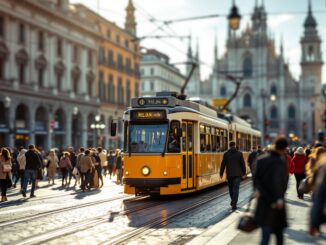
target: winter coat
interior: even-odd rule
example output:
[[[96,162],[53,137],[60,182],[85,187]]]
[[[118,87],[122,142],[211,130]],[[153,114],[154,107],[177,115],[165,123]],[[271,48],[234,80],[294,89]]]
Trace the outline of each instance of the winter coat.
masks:
[[[311,211],[311,218],[310,223],[312,227],[317,228],[323,223],[326,223],[326,164],[324,163],[318,170],[315,187],[313,195],[313,205]],[[326,157],[324,159],[326,162]]]
[[[294,165],[294,173],[300,174],[304,174],[305,172],[305,168],[307,161],[307,157],[304,155],[295,154],[292,160],[292,161]]]
[[[226,167],[226,171],[227,177],[241,177],[245,175],[246,173],[245,162],[242,153],[234,148],[229,149],[225,154],[224,152],[223,159],[221,165],[220,171],[220,175],[223,175],[224,171]]]
[[[85,173],[92,169],[93,164],[92,162],[92,158],[90,157],[91,156],[81,155],[79,159],[81,159],[78,162],[78,167],[81,173]]]
[[[3,172],[3,166],[6,165],[10,165],[12,168],[12,164],[11,159],[10,157],[7,161],[1,156],[0,157],[0,179],[5,180],[7,176],[7,174],[9,174],[9,178],[11,178],[11,172]]]
[[[37,171],[38,169],[42,168],[43,163],[42,165],[41,157],[37,152],[30,150],[28,150],[25,154],[26,161],[26,165],[25,169],[28,170],[33,170]]]
[[[56,170],[57,169],[59,160],[58,159],[56,155],[52,156],[48,156],[48,161],[50,161],[49,165],[47,169],[47,173],[49,178],[51,179],[55,176]]]
[[[288,175],[291,174],[295,173],[294,172],[294,164],[290,155],[287,154],[286,156],[287,158],[288,168],[287,166],[288,171]]]
[[[112,167],[114,166],[115,157],[112,153],[111,155],[109,155],[107,159],[108,159],[107,162],[108,160],[108,165]]]
[[[17,157],[17,160],[19,164],[19,169],[21,170],[25,170],[26,164],[26,159],[25,154],[27,151],[28,150],[24,150],[24,149],[20,151]]]
[[[254,187],[259,191],[259,195],[255,212],[255,217],[257,224],[261,226],[266,225],[273,228],[274,230],[278,229],[282,229],[287,226],[286,217],[286,212],[285,208],[280,210],[272,207],[279,199],[284,201],[284,197],[287,187],[288,174],[287,167],[287,163],[284,157],[273,151],[266,154],[257,159],[255,171],[253,179]]]

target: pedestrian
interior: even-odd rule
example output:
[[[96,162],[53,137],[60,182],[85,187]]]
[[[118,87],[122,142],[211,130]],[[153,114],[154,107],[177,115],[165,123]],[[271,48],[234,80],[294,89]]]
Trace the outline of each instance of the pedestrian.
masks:
[[[62,177],[62,186],[68,185],[67,184],[67,175],[70,167],[71,169],[72,167],[69,157],[70,156],[69,152],[64,152],[62,157],[59,162],[59,167],[61,171]]]
[[[58,166],[59,161],[57,155],[56,155],[54,150],[50,150],[49,153],[47,160],[47,167],[48,183],[50,184],[52,179],[52,185],[56,184],[55,183],[55,179],[56,171],[59,165]]]
[[[36,182],[36,188],[40,188],[39,183],[40,180],[43,180],[43,174],[44,164],[43,155],[41,151],[43,149],[37,149],[36,147],[35,151],[37,154],[42,164],[41,163],[41,167],[42,168],[38,169],[37,173]]]
[[[276,241],[278,245],[283,244],[283,235],[284,229],[287,225],[286,216],[285,201],[284,196],[287,188],[288,172],[287,160],[285,154],[288,143],[286,139],[281,137],[275,140],[274,149],[258,158],[256,163],[254,177],[253,176],[254,187],[258,193],[258,199],[255,214],[255,221],[262,230],[262,234],[261,245],[268,245],[270,237],[273,232],[276,236]]]
[[[262,146],[258,145],[257,148],[254,146],[252,147],[252,151],[249,155],[248,158],[247,162],[248,161],[251,172],[252,173],[253,173],[253,169],[255,160],[256,160],[259,155],[263,154],[263,150],[262,152],[261,147]]]
[[[119,151],[116,159],[116,163],[117,179],[117,183],[122,185],[123,169],[123,152],[121,151]]]
[[[74,147],[70,147],[68,148],[70,163],[71,161],[71,168],[68,168],[68,172],[69,178],[68,185],[69,187],[72,177],[76,178],[75,177],[72,172],[73,172],[73,168],[76,166],[77,162],[77,157],[75,152],[73,148]],[[76,179],[75,182],[76,184]]]
[[[98,186],[101,187],[103,186],[102,165],[102,162],[100,157],[100,153],[102,153],[102,149],[103,148],[99,147],[97,152],[94,148],[93,155],[96,161],[95,162],[95,168],[97,172],[98,182],[101,180],[101,185]],[[103,161],[107,160],[105,159],[105,155],[103,152],[104,156],[104,160]],[[101,152],[99,151],[100,149],[101,151]]]
[[[19,171],[19,164],[17,160],[17,158],[18,154],[17,154],[15,159],[13,158],[11,158],[12,164],[12,180],[14,180],[13,188],[16,188],[16,184],[20,178]]]
[[[12,162],[10,152],[8,149],[4,148],[2,148],[0,156],[0,177],[1,197],[1,202],[7,201],[7,197],[6,195],[8,187],[11,187],[9,183],[11,183],[11,178]]]
[[[318,167],[314,173],[315,177],[315,183],[313,187],[313,203],[311,211],[310,220],[309,234],[314,236],[320,234],[320,226],[324,223],[326,223],[326,152],[323,153],[322,152],[316,164]]]
[[[76,163],[76,167],[78,171],[76,176],[75,177],[75,181],[74,188],[77,184],[77,181],[79,184],[81,177],[80,170],[79,166],[81,165],[79,163],[81,159],[85,154],[84,155],[85,151],[85,150],[82,146],[79,150],[79,153],[77,154]]]
[[[103,149],[101,148],[103,147],[98,147],[98,155],[100,159],[100,163],[101,167],[102,168],[104,172],[104,176],[106,176],[107,172],[107,165],[108,167],[107,159],[106,155],[107,155],[105,150]],[[102,176],[102,173],[101,174]]]
[[[232,210],[236,210],[237,209],[237,205],[239,193],[239,190],[241,178],[245,178],[246,174],[245,162],[242,153],[236,149],[236,145],[234,141],[229,142],[229,147],[230,147],[228,151],[224,153],[221,165],[220,172],[220,178],[222,178],[224,173],[225,168],[226,168],[226,172],[228,185],[229,189],[229,194],[231,199],[231,203],[230,204],[232,208]]]
[[[22,147],[19,148],[19,153],[17,157],[17,160],[19,164],[19,170],[20,184],[20,190],[22,190],[24,181],[24,175],[26,164],[26,160],[25,153],[28,151]],[[18,179],[16,179],[15,182],[14,186],[16,186]]]
[[[300,193],[299,191],[299,187],[300,183],[306,176],[305,177],[305,172],[307,160],[308,160],[302,147],[298,147],[294,153],[294,157],[293,157],[292,161],[294,165],[294,173],[296,180],[296,185],[297,195],[299,199],[303,199],[303,193]]]
[[[81,155],[77,158],[79,158],[77,165],[78,164],[77,166],[80,172],[81,176],[81,188],[83,191],[84,192],[86,188],[90,189],[90,175],[92,171],[92,164],[93,166],[92,160],[90,156],[90,150],[86,150],[84,155]]]
[[[309,155],[309,159],[307,164],[306,165],[306,178],[308,186],[311,191],[313,191],[313,187],[315,186],[316,176],[317,170],[318,172],[319,167],[318,163],[320,163],[319,159],[323,153],[326,153],[326,148],[322,147],[316,147],[318,148],[313,148],[311,154]]]
[[[115,158],[114,151],[110,150],[109,153],[108,158],[107,156],[108,168],[110,179],[112,178],[114,164],[115,162]]]
[[[37,172],[42,168],[42,164],[41,160],[36,151],[36,149],[34,145],[29,145],[29,150],[25,153],[26,163],[25,171],[24,176],[24,182],[22,192],[21,192],[24,197],[26,197],[27,187],[28,182],[31,181],[32,186],[31,189],[30,198],[31,198],[35,197],[34,193],[36,185]]]

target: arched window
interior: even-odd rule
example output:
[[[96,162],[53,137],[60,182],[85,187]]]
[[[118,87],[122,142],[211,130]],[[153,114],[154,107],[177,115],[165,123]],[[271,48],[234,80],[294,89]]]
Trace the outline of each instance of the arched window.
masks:
[[[222,86],[220,89],[220,93],[221,97],[225,97],[227,93],[225,86]]]
[[[272,85],[271,90],[271,95],[277,95],[277,89],[275,85]]]
[[[253,71],[252,68],[252,61],[250,57],[246,57],[243,62],[243,74],[245,78],[253,77],[252,76]]]
[[[278,116],[278,112],[276,107],[274,106],[273,106],[270,111],[270,118],[273,119],[277,119]]]
[[[293,105],[290,105],[288,109],[288,118],[293,119],[296,117],[296,113],[295,108]]]
[[[251,96],[249,94],[245,94],[243,100],[243,106],[246,107],[251,107]]]
[[[310,61],[314,61],[315,57],[314,56],[314,50],[313,46],[310,45],[308,48],[308,60]]]

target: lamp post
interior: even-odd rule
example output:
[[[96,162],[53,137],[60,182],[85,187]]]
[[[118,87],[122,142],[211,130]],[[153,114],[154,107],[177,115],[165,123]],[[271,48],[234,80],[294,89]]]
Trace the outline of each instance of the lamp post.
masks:
[[[9,133],[8,131],[8,136],[7,143],[8,141],[8,146],[12,146],[14,142],[12,141],[13,137],[12,139],[12,134],[14,133],[10,124],[10,111],[11,101],[12,101],[10,97],[8,96],[7,95],[4,99],[4,106],[6,110],[6,116],[5,120]]]
[[[233,31],[238,30],[238,29],[240,25],[241,16],[238,12],[238,9],[235,4],[235,0],[233,0],[233,5],[230,11],[230,13],[227,18],[228,18],[229,24],[229,26]]]
[[[94,146],[99,143],[98,138],[99,134],[99,130],[103,130],[106,127],[104,123],[100,123],[101,117],[100,115],[96,115],[95,118],[95,123],[94,123],[90,125],[91,129],[95,130],[94,131],[94,138],[93,143],[94,141]],[[100,145],[102,144],[101,142]]]

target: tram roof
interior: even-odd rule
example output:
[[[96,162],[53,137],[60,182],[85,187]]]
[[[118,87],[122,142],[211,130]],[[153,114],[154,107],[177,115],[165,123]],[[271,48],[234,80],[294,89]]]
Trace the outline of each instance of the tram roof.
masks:
[[[191,100],[179,99],[176,92],[158,92],[155,97],[140,97],[131,99],[131,108],[141,108],[145,109],[152,108],[170,108],[170,112],[189,112],[189,107],[193,112],[197,112],[211,117],[218,118],[228,121],[230,123],[236,123],[251,128],[250,124],[241,118],[237,116],[232,114],[228,114],[220,112],[217,108],[209,104],[205,101],[199,99]]]

